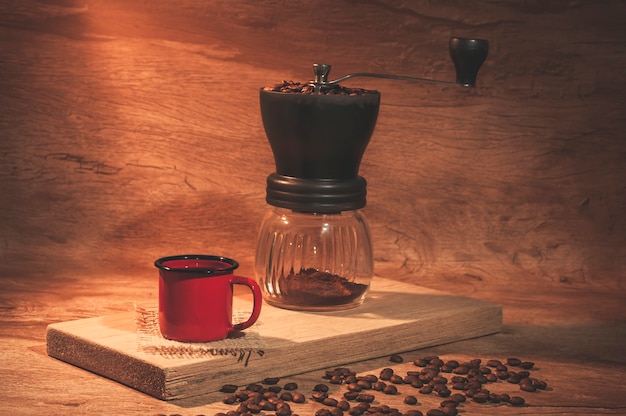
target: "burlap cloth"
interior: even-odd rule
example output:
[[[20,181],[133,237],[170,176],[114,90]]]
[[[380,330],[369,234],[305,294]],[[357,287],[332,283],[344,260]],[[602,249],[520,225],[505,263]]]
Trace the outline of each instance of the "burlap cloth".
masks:
[[[230,356],[247,365],[252,354],[263,355],[267,345],[256,329],[261,324],[258,320],[253,326],[226,339],[212,342],[182,342],[170,340],[163,337],[159,328],[157,308],[148,308],[135,304],[137,337],[139,350],[147,353],[156,354],[172,358],[214,358],[220,356]],[[249,311],[233,311],[235,324],[245,320],[249,317]]]

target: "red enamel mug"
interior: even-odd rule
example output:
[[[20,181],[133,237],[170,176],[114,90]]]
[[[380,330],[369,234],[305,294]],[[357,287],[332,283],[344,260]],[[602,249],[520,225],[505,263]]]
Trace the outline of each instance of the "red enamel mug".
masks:
[[[261,289],[253,279],[234,275],[234,270],[240,265],[236,261],[222,256],[202,255],[177,255],[158,259],[153,263],[159,270],[159,324],[162,335],[168,339],[186,342],[206,342],[224,339],[234,333],[252,326],[257,320],[260,314],[262,302]],[[232,308],[233,300],[233,288],[235,284],[246,285],[253,293],[253,308],[250,317],[244,322],[233,324]]]

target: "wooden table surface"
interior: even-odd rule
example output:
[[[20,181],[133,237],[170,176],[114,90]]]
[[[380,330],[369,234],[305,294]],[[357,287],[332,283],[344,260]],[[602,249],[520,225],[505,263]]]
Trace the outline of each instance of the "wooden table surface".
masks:
[[[360,374],[378,374],[383,367],[391,367],[401,374],[418,369],[411,363],[415,359],[433,355],[446,359],[465,361],[475,358],[504,360],[513,357],[535,362],[533,375],[547,382],[549,387],[546,391],[522,393],[516,385],[500,382],[488,387],[493,391],[525,397],[527,405],[522,407],[468,403],[461,407],[464,415],[613,414],[626,414],[626,400],[622,394],[626,380],[626,359],[623,354],[626,337],[624,305],[612,304],[609,296],[591,295],[583,296],[575,291],[568,293],[530,291],[502,299],[505,317],[502,333],[401,354],[405,361],[400,364],[391,363],[388,357],[346,365]],[[146,303],[155,301],[157,277],[147,274],[143,276],[93,276],[77,275],[65,278],[33,280],[25,282],[7,277],[0,279],[0,305],[2,309],[0,368],[2,383],[1,392],[3,413],[24,415],[61,414],[211,415],[236,407],[220,403],[225,394],[214,393],[174,402],[164,402],[112,381],[47,356],[45,350],[45,333],[47,324],[86,317],[107,315],[132,310],[133,302]],[[417,408],[425,412],[432,407],[437,408],[441,400],[434,395],[421,395],[404,385],[400,396],[387,396],[377,393],[377,400],[400,409]],[[324,370],[280,379],[279,386],[292,381],[298,383],[300,392],[309,395],[316,384],[328,382],[322,378]],[[586,309],[602,315],[613,312],[614,317],[582,320],[572,316],[574,309]],[[292,406],[301,415],[312,415],[323,406],[309,400],[305,405]],[[420,406],[405,406],[400,401],[412,391],[418,398]],[[341,398],[346,386],[331,386],[334,397]],[[554,303],[571,303],[572,307],[559,312],[554,309]],[[364,341],[365,343],[386,342],[379,339]],[[337,351],[348,356],[350,351]]]
[[[359,171],[368,181],[367,214],[373,234],[376,275],[502,304],[505,322],[500,334],[403,353],[404,363],[390,363],[389,356],[348,366],[363,375],[391,367],[400,372],[414,369],[413,359],[433,355],[460,360],[517,358],[535,362],[535,375],[549,384],[546,391],[521,394],[515,385],[501,382],[493,388],[526,397],[527,406],[464,404],[461,415],[626,415],[626,285],[626,147],[624,107],[626,60],[623,1],[544,2],[496,0],[460,1],[281,1],[7,0],[0,3],[0,400],[2,414],[35,415],[211,415],[234,407],[222,404],[220,393],[177,402],[163,402],[45,355],[45,332],[48,324],[133,310],[134,302],[150,302],[157,292],[154,258],[182,252],[209,252],[238,258],[242,274],[253,275],[256,234],[265,209],[265,177],[275,169],[258,112],[258,88],[287,79],[307,81],[313,61],[333,64],[332,78],[352,72],[372,71],[450,80],[455,76],[446,51],[449,35],[484,37],[491,41],[490,55],[473,90],[431,85],[411,86],[384,80],[364,80],[352,83],[384,92],[376,131]],[[307,395],[323,374],[318,371],[282,379],[280,383],[295,381]],[[422,412],[438,405],[439,398],[417,394]],[[300,415],[312,415],[322,406],[310,401],[295,408]],[[376,398],[403,409],[403,395]],[[332,394],[338,398],[346,386],[332,386]]]

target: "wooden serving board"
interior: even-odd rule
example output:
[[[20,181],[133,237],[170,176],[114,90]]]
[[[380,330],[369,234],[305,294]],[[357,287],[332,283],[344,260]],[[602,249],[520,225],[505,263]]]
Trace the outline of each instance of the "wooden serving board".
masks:
[[[116,381],[163,400],[181,399],[219,390],[226,383],[242,386],[269,377],[284,377],[316,370],[336,367],[354,362],[500,332],[503,311],[499,305],[376,277],[364,304],[352,310],[322,313],[289,311],[265,305],[255,329],[267,345],[263,355],[251,354],[247,366],[232,355],[197,358],[175,357],[146,352],[139,347],[134,312],[51,324],[47,327],[47,352],[51,356]]]

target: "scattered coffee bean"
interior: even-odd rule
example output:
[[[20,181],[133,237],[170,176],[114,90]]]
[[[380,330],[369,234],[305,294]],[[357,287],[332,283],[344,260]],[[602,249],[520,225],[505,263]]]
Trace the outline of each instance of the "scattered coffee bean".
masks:
[[[290,383],[285,384],[283,388],[286,390],[291,391],[299,389],[297,383],[293,382],[288,382]]]
[[[237,396],[233,394],[234,395],[225,396],[222,401],[223,403],[228,404],[233,404],[237,402]]]
[[[306,400],[304,395],[300,393],[294,392],[296,393],[293,393],[291,401],[295,403],[304,403],[305,401]]]
[[[314,391],[312,394],[311,398],[316,401],[319,402],[321,402],[328,397],[328,394],[326,392],[318,391]]]
[[[337,403],[336,407],[343,411],[348,411],[350,408],[350,404],[349,402],[345,400],[342,400]]]
[[[489,396],[489,402],[496,404],[501,402],[500,395],[496,393],[490,393]]]
[[[370,381],[363,379],[361,379],[357,381],[356,385],[360,388],[364,390],[368,390],[372,389],[372,384]]]
[[[433,383],[436,384],[446,384],[448,381],[449,380],[445,377],[441,376],[435,376],[432,380]]]
[[[269,398],[277,397],[277,392],[270,391],[269,388],[262,393],[262,397],[265,399],[271,399]]]
[[[363,376],[362,379],[367,381],[371,383],[374,383],[378,381],[378,377],[377,376],[372,374],[370,374]]]
[[[273,385],[268,387],[268,391],[276,394],[282,391],[282,387],[275,385]]]
[[[329,387],[325,384],[318,384],[314,386],[313,391],[322,392],[327,392],[329,391]]]
[[[419,380],[419,376],[413,375],[409,375],[407,374],[403,379],[403,383],[401,384],[408,384],[410,385],[413,381],[418,380]]]
[[[487,373],[484,377],[487,382],[494,383],[492,382],[497,382],[498,378],[496,374],[492,373],[488,374]]]
[[[351,383],[346,386],[346,387],[348,391],[360,392],[364,389],[357,384],[359,383]]]
[[[386,386],[387,386],[385,382],[381,381],[377,381],[371,385],[372,389],[376,391],[383,391]]]
[[[506,380],[510,377],[510,373],[507,371],[498,371],[496,374],[497,378],[501,380]]]
[[[426,367],[420,372],[420,376],[427,376],[429,379],[430,380],[439,375],[439,368]]]
[[[508,382],[512,384],[519,384],[522,378],[520,375],[514,372],[511,372],[506,380]]]
[[[277,406],[276,413],[275,411],[275,416],[293,416],[292,410],[291,409],[288,404],[285,403],[281,406]]]
[[[359,416],[363,415],[366,411],[367,410],[357,407],[352,407],[348,412],[349,415],[352,416]]]
[[[480,375],[473,376],[471,379],[473,383],[482,384],[480,385],[487,383],[487,379],[485,375],[480,374]]]
[[[336,384],[334,385],[342,384],[344,380],[341,376],[337,375],[333,376],[332,376],[329,381],[330,384]]]
[[[453,400],[457,402],[458,403],[462,403],[466,401],[467,399],[465,395],[458,393],[451,395],[448,400]]]
[[[277,396],[275,396],[267,399],[267,401],[275,405],[276,405],[283,402],[284,401]]]
[[[337,406],[338,402],[339,401],[335,399],[330,397],[326,397],[322,402],[324,405],[328,406],[333,407]]]
[[[457,416],[458,414],[458,409],[454,406],[445,406],[440,408],[440,410],[443,412],[444,416]]]
[[[441,367],[444,363],[445,362],[438,357],[432,357],[429,361],[429,365],[433,366],[434,367]]]
[[[466,384],[466,390],[481,390],[483,386],[481,385],[483,384],[472,379],[470,379]]]
[[[421,367],[425,367],[429,364],[428,363],[425,359],[421,358],[419,359],[414,360],[413,364],[416,366]]]
[[[401,363],[403,362],[403,358],[401,355],[397,354],[392,354],[389,359],[392,362],[397,363]]]
[[[273,391],[267,390],[263,392],[263,398],[267,400],[271,399],[275,397],[278,397],[278,393],[274,393]]]
[[[487,366],[490,367],[495,368],[502,364],[501,361],[494,359],[487,361]]]
[[[521,406],[525,404],[525,400],[523,397],[517,396],[512,396],[510,399],[510,404],[514,406]]]
[[[280,379],[281,378],[267,377],[269,378],[265,378],[262,382],[262,384],[269,385],[273,385],[277,384]]]
[[[440,367],[440,371],[446,373],[450,373],[457,367],[452,367],[447,364],[444,364],[444,365]]]
[[[281,393],[279,397],[281,400],[286,401],[292,401],[293,399],[293,395],[291,392],[287,391]]]
[[[344,380],[348,377],[353,376],[356,374],[349,369],[344,367],[338,367],[340,368],[336,368],[333,370],[326,370],[324,378],[331,380],[333,379],[338,380],[336,379]]]
[[[472,397],[473,401],[477,402],[478,403],[486,403],[489,399],[489,393],[483,392],[476,392]]]
[[[383,404],[375,405],[376,397],[363,391],[372,390],[392,395],[407,394],[403,399],[405,405],[418,405],[417,397],[408,393],[409,385],[423,394],[436,394],[444,399],[438,409],[430,409],[426,414],[432,416],[458,416],[460,404],[469,399],[474,403],[508,404],[514,406],[523,406],[526,402],[523,397],[491,392],[484,387],[491,383],[497,383],[505,380],[509,383],[518,385],[520,390],[531,393],[547,389],[547,383],[534,377],[531,373],[534,367],[534,363],[509,356],[505,361],[508,366],[515,367],[515,371],[509,369],[498,359],[489,360],[482,364],[482,360],[477,358],[460,363],[455,360],[445,361],[436,356],[417,358],[413,362],[414,366],[422,368],[406,371],[403,376],[396,368],[383,368],[378,376],[371,374],[360,376],[347,368],[336,368],[325,372],[323,377],[330,384],[345,384],[343,396],[340,400],[330,396],[328,384],[320,383],[314,386],[311,395],[312,403],[317,402],[328,407],[319,410],[314,414],[325,416],[341,416],[345,414],[352,416],[366,415],[393,416],[424,416],[418,409],[395,409]],[[260,383],[253,383],[240,390],[234,384],[226,384],[219,390],[229,394],[222,399],[224,404],[239,405],[236,409],[219,416],[252,416],[253,414],[271,412],[277,416],[296,416],[287,403],[306,403],[306,396],[294,391],[298,389],[297,383],[286,383],[282,388],[276,384],[281,380],[276,377],[267,377]],[[392,354],[390,361],[398,363],[404,362],[392,357],[399,354]],[[460,391],[452,394],[452,390]],[[348,402],[355,402],[353,406]]]
[[[416,397],[411,395],[407,395],[404,399],[404,402],[405,404],[414,405],[418,403],[418,401]]]
[[[343,394],[343,396],[344,398],[349,401],[353,401],[357,399],[357,398],[360,393],[359,392],[349,391],[348,391]]]
[[[547,388],[547,384],[545,381],[532,378],[533,382],[537,389],[542,390],[546,390]]]
[[[224,384],[219,391],[225,393],[232,393],[236,392],[238,388],[236,385],[230,384]]]
[[[368,413],[371,414],[383,414],[387,412],[387,414],[390,410],[389,406],[384,405],[380,405],[378,406],[372,406],[368,409]]]
[[[452,371],[454,374],[458,374],[462,375],[464,374],[468,374],[469,370],[469,367],[466,365],[460,365],[460,366],[456,368]]]
[[[513,366],[518,366],[521,364],[521,360],[517,358],[507,358],[507,364]]]
[[[357,401],[360,402],[370,403],[374,401],[375,398],[373,394],[360,393],[356,398]]]
[[[360,402],[355,406],[361,408],[367,411],[371,407],[370,403],[366,402]]]
[[[536,385],[530,380],[527,378],[521,380],[519,384],[520,390],[528,392],[535,392],[537,389]]]
[[[402,376],[395,374],[390,377],[389,381],[394,384],[403,384],[404,382],[404,380]]]
[[[438,389],[436,390],[438,395],[443,398],[448,397],[451,395],[451,391],[450,390],[446,388],[441,388],[443,389]]]
[[[431,372],[433,371],[428,371],[428,369],[424,369],[426,370],[421,374],[418,377],[419,380],[425,383],[429,383],[436,375],[436,373]]]
[[[262,410],[269,411],[275,411],[277,408],[276,403],[274,403],[270,401],[264,401],[266,400],[262,401],[258,404],[261,406]]]
[[[356,383],[360,380],[354,375],[348,375],[342,379],[343,383],[346,384]]]
[[[455,407],[459,406],[460,403],[457,401],[449,398],[445,400],[444,400],[440,403],[440,407]]]
[[[240,401],[244,401],[248,399],[249,394],[250,393],[244,390],[240,390],[234,393],[236,395],[238,400]]]
[[[390,368],[385,368],[381,370],[379,378],[380,380],[389,381],[394,374],[394,370]]]
[[[249,384],[246,388],[247,391],[257,392],[261,392],[265,389],[264,388],[261,384],[257,384],[255,383],[253,384]]]
[[[416,388],[418,389],[423,387],[424,383],[421,380],[417,379],[415,379],[410,382],[411,387]]]

